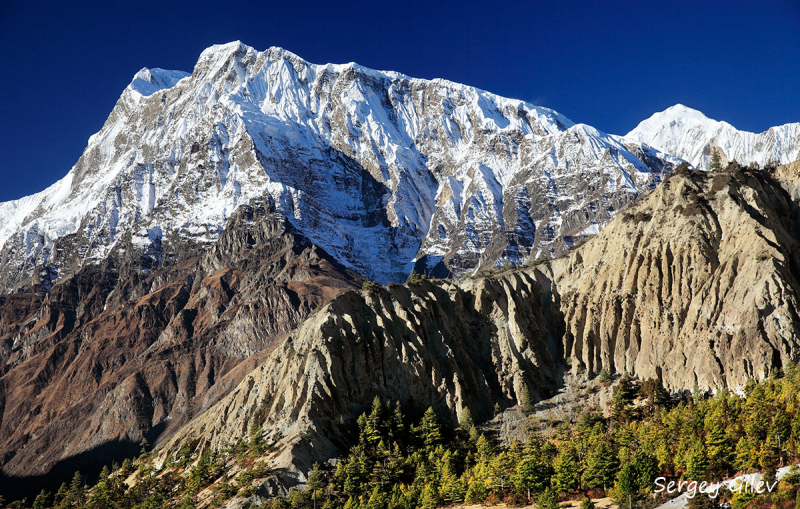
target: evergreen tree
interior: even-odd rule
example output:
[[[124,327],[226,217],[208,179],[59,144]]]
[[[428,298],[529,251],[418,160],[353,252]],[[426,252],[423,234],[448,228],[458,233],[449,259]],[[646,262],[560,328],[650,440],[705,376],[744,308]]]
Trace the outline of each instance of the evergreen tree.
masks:
[[[263,435],[262,427],[254,419],[249,428],[249,436],[248,449],[250,453],[257,456],[265,452],[266,448],[266,444]]]
[[[706,444],[707,454],[710,468],[712,473],[723,475],[729,472],[731,462],[733,458],[734,451],[725,434],[725,425],[720,416],[715,413],[708,415],[706,419],[707,423]]]
[[[324,478],[318,463],[314,463],[312,471],[310,475],[309,475],[307,484],[309,490],[311,490],[312,497],[313,503],[313,508],[316,509],[316,499],[317,491],[321,489],[324,485]]]
[[[626,463],[620,470],[617,477],[616,487],[619,499],[618,502],[621,507],[624,505],[629,509],[633,509],[633,498],[637,495],[638,491],[637,473],[634,467],[631,463]]]
[[[422,491],[422,495],[420,501],[420,507],[423,509],[436,509],[440,504],[440,500],[438,492],[435,487],[433,483],[427,483]]]
[[[491,444],[487,438],[481,433],[477,441],[477,451],[478,457],[481,461],[488,462],[491,457],[493,453],[493,449]]]
[[[589,497],[584,495],[583,499],[582,499],[580,504],[579,509],[595,509],[595,504]]]
[[[499,402],[496,402],[494,408],[494,415],[496,416],[503,412]]]
[[[69,503],[70,503],[68,498],[69,490],[68,486],[66,482],[63,482],[60,486],[56,493],[54,500],[54,506],[60,508],[65,507],[69,507]]]
[[[69,486],[69,490],[67,495],[70,505],[76,506],[80,506],[83,502],[85,490],[85,486],[80,472],[76,470]]]
[[[464,430],[470,430],[474,425],[474,421],[471,413],[468,407],[464,407],[462,411],[459,419],[459,423],[460,427]]]
[[[718,152],[716,148],[713,148],[711,153],[710,170],[716,172],[721,171],[722,167],[721,166],[721,160]]]
[[[690,480],[694,480],[698,481],[704,479],[709,465],[709,462],[704,447],[698,443],[690,454],[688,464],[687,462],[686,478]]]
[[[643,452],[639,451],[634,456],[631,462],[636,474],[636,481],[639,491],[645,491],[652,487],[655,479],[659,473],[658,463],[655,458]]]
[[[618,464],[618,460],[608,444],[601,440],[589,454],[586,460],[586,466],[583,475],[583,484],[585,488],[590,489],[601,488],[605,490],[614,485]]]
[[[552,468],[540,457],[528,457],[519,462],[514,483],[517,489],[527,494],[527,498],[530,500],[532,493],[538,493],[546,489],[552,474]]]
[[[522,389],[521,393],[520,402],[523,412],[527,414],[533,412],[535,403],[529,388],[527,384],[525,384]]]
[[[580,472],[580,463],[577,450],[572,444],[568,444],[561,449],[553,462],[554,475],[552,479],[553,486],[557,492],[566,493],[577,491],[580,486],[581,477]]]
[[[602,383],[610,383],[612,380],[608,372],[605,368],[602,368],[598,376],[598,381]]]
[[[383,424],[383,405],[378,396],[376,396],[373,401],[370,416],[366,419],[365,432],[367,441],[374,444],[381,440]]]
[[[537,499],[537,503],[538,509],[559,509],[559,507],[555,494],[551,489],[547,489],[539,495]]]
[[[404,416],[402,413],[400,402],[396,401],[392,418],[390,428],[390,433],[393,439],[397,440],[404,436],[405,431]]]
[[[49,503],[51,498],[50,493],[43,489],[39,493],[34,500],[32,508],[35,509],[46,509],[50,507]]]
[[[418,433],[423,444],[427,447],[431,447],[440,442],[442,438],[441,429],[435,412],[432,407],[429,407],[425,413],[418,429]]]
[[[387,509],[388,505],[388,498],[385,493],[381,490],[380,486],[376,485],[373,490],[371,495],[367,503],[367,509]]]

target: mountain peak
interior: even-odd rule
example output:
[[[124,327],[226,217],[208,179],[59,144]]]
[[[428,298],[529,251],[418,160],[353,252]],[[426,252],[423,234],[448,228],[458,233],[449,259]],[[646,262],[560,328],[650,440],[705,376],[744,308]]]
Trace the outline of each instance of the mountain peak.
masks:
[[[787,124],[759,134],[738,130],[727,122],[714,120],[697,110],[681,104],[677,104],[665,110],[654,114],[642,122],[625,136],[629,140],[647,145],[685,160],[697,168],[708,169],[712,152],[716,150],[722,155],[723,162],[735,160],[742,164],[757,164],[761,166],[777,162],[783,164],[789,163],[800,157],[800,146],[797,142],[800,137],[800,124]]]
[[[158,68],[149,69],[143,68],[135,74],[129,86],[130,89],[145,97],[153,94],[161,90],[172,88],[182,79],[191,75],[183,71],[171,70],[166,70]]]
[[[665,116],[683,118],[691,118],[701,120],[712,120],[699,110],[678,103],[668,108],[662,112],[654,114],[653,116]]]

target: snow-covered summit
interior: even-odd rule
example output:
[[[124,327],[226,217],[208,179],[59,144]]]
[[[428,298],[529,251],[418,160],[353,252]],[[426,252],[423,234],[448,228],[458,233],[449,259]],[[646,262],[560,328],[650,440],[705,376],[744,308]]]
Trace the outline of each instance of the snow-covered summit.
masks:
[[[280,47],[260,52],[238,41],[206,49],[191,73],[143,68],[124,92],[101,130],[91,137],[82,157],[53,191],[0,205],[0,283],[7,289],[21,285],[42,271],[57,275],[104,259],[121,243],[148,256],[157,253],[163,239],[213,244],[236,208],[255,198],[266,198],[304,234],[343,263],[380,282],[403,280],[413,267],[446,270],[458,274],[503,260],[519,261],[544,254],[555,254],[601,227],[638,194],[655,186],[677,160],[659,152],[579,124],[552,110],[444,80],[425,80],[351,64],[313,64]]]
[[[626,139],[639,143],[646,144],[685,160],[699,168],[708,169],[712,150],[718,150],[723,162],[735,160],[743,165],[758,164],[762,166],[774,162],[785,164],[800,158],[800,123],[793,123],[771,128],[763,133],[754,133],[738,130],[727,122],[710,119],[700,111],[678,104],[645,119],[633,130],[626,135]]]
[[[161,90],[172,88],[182,79],[191,75],[182,71],[165,70],[158,68],[152,68],[154,69],[142,68],[134,77],[129,87],[132,90],[143,96],[149,96]]]

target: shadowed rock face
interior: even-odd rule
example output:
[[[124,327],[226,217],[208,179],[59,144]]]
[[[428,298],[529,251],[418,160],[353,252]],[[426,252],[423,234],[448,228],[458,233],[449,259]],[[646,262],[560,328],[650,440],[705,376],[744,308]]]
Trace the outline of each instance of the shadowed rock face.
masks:
[[[0,298],[0,353],[3,364],[0,386],[0,462],[6,475],[44,474],[56,463],[114,441],[136,443],[145,435],[151,442],[169,434],[224,395],[268,352],[312,312],[342,290],[360,285],[360,277],[342,266],[302,236],[267,204],[256,202],[237,211],[216,245],[204,253],[143,276],[140,268],[132,277],[110,267],[82,271],[55,286],[46,297],[24,294]],[[115,451],[107,451],[108,456],[84,459],[93,466],[112,461]]]

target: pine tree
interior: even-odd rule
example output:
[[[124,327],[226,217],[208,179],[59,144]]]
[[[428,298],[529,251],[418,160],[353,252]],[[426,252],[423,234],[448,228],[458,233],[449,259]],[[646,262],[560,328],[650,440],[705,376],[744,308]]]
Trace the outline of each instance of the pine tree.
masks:
[[[424,415],[418,431],[419,431],[423,444],[427,447],[431,447],[439,443],[442,438],[441,429],[435,411],[430,406]]]
[[[653,457],[639,450],[634,456],[631,462],[636,472],[636,480],[639,491],[645,491],[652,487],[655,479],[659,473],[658,461]]]
[[[616,488],[620,499],[618,501],[622,507],[622,504],[627,504],[627,509],[633,509],[633,500],[638,491],[637,474],[635,468],[631,463],[626,463],[620,470],[617,477]]]
[[[440,500],[439,495],[433,483],[427,483],[424,488],[422,494],[420,501],[420,507],[423,509],[436,509],[440,504]]]
[[[595,504],[589,497],[585,496],[584,496],[580,504],[579,509],[595,509]]]
[[[494,408],[494,415],[496,416],[503,412],[499,402],[496,402]]]
[[[586,466],[583,475],[583,484],[586,489],[590,489],[601,488],[605,490],[613,485],[618,465],[618,461],[615,455],[609,446],[601,440],[589,454],[586,460]]]
[[[35,509],[46,509],[51,506],[49,505],[50,499],[50,493],[43,489],[39,493],[34,500],[32,508]]]
[[[82,504],[85,490],[85,486],[80,472],[76,470],[70,484],[67,498],[71,505],[78,506]]]
[[[602,383],[609,383],[612,381],[610,376],[608,372],[605,368],[602,368],[598,376],[598,381]]]
[[[707,426],[706,441],[706,446],[709,463],[712,472],[720,475],[728,473],[733,455],[734,451],[726,436],[723,422],[721,421],[721,417],[715,413],[707,415],[706,422]]]
[[[69,489],[67,483],[65,482],[60,485],[60,486],[56,493],[54,500],[54,506],[60,508],[65,507],[69,507],[69,501],[68,497],[69,493]]]
[[[704,479],[709,465],[709,462],[704,449],[699,443],[691,453],[687,464],[686,477],[690,480],[696,480],[698,481]]]
[[[580,474],[580,463],[577,452],[574,447],[570,444],[561,449],[553,462],[554,475],[552,479],[553,486],[557,492],[564,493],[574,492],[579,489],[581,477]]]
[[[404,416],[402,412],[401,406],[399,401],[396,401],[390,427],[390,435],[396,440],[403,438],[405,431]]]
[[[520,402],[523,412],[527,414],[533,412],[535,403],[529,388],[527,384],[525,384],[522,389],[521,393]]]
[[[371,495],[367,503],[367,509],[387,509],[388,505],[388,498],[385,493],[381,490],[380,486],[376,485],[373,490]]]
[[[514,483],[518,490],[525,492],[529,501],[533,492],[536,493],[543,491],[547,486],[552,474],[552,469],[549,464],[544,463],[542,456],[526,458],[519,462]]]
[[[488,462],[493,454],[493,449],[491,444],[487,438],[481,433],[477,441],[477,453],[480,460],[484,462]]]
[[[248,449],[251,454],[257,456],[266,451],[266,444],[263,435],[262,427],[254,419],[249,428],[249,436]]]
[[[104,509],[113,507],[113,496],[109,480],[110,472],[107,466],[104,466],[101,472],[97,483],[91,491],[89,506],[93,509]]]
[[[307,484],[309,489],[311,490],[313,503],[313,508],[316,509],[316,499],[317,491],[323,487],[324,483],[324,478],[318,463],[314,463],[312,471],[310,475],[309,475]]]
[[[555,494],[551,489],[548,489],[543,492],[540,495],[537,499],[537,503],[538,509],[559,509],[559,506]]]
[[[712,151],[710,165],[710,170],[716,172],[721,171],[722,167],[721,166],[721,162],[719,154],[716,148],[713,148]]]
[[[468,407],[464,407],[461,413],[459,420],[459,425],[463,430],[467,430],[471,429],[474,425],[474,421],[471,413]]]
[[[374,444],[380,441],[382,435],[383,421],[383,405],[378,396],[376,396],[373,401],[370,415],[366,420],[365,432],[367,441]]]

